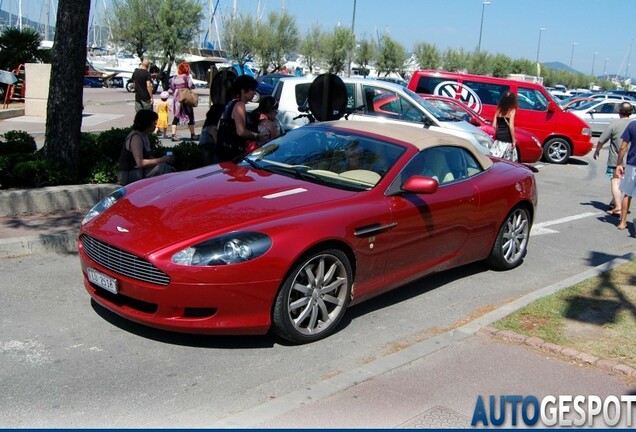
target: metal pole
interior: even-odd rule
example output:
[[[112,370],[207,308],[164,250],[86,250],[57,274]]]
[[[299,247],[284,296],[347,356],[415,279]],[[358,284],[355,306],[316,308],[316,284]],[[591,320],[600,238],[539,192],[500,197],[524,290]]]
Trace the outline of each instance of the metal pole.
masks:
[[[595,60],[596,56],[598,53],[599,52],[594,52],[593,55],[592,67],[592,71],[591,75],[594,76],[594,72]]]
[[[571,69],[573,65],[573,61],[574,47],[579,43],[575,42],[573,43],[572,44],[571,56],[570,63],[570,67]]]
[[[605,58],[604,64],[603,75],[604,79],[606,79],[606,69],[608,58]]]
[[[477,50],[478,54],[480,51],[482,38],[483,28],[483,24],[485,7],[486,5],[490,5],[492,3],[489,1],[483,1],[482,4],[482,9],[481,18],[480,29],[478,45]]]
[[[543,28],[543,27],[539,29],[539,37],[538,42],[536,59],[536,63],[539,63],[539,56],[541,41],[542,32],[546,30],[546,28]]]

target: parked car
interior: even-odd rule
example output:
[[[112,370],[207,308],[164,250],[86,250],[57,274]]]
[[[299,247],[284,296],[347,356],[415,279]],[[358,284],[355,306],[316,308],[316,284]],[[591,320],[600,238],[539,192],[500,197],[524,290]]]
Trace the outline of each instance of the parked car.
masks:
[[[594,135],[600,135],[609,125],[612,121],[619,118],[619,109],[621,104],[626,101],[619,99],[597,99],[580,106],[576,109],[570,110],[570,112],[587,122],[590,126]],[[636,108],[636,101],[630,101],[631,105]]]
[[[273,73],[256,77],[258,84],[252,102],[259,103],[262,98],[266,96],[270,96],[273,92],[276,85],[281,78],[291,77],[294,75],[279,73]]]
[[[495,130],[490,120],[485,119],[474,111],[455,99],[441,96],[427,95],[422,95],[422,97],[441,110],[466,121],[479,128],[495,139]],[[540,142],[536,136],[522,128],[515,127],[515,136],[517,144],[513,151],[513,156],[512,160],[525,163],[533,163],[539,161],[543,153],[543,150]]]
[[[570,97],[559,101],[559,104],[564,111],[567,111],[578,108],[578,107],[587,103],[594,100],[593,98],[587,97],[572,96]]]
[[[405,87],[409,84],[407,81],[401,78],[393,77],[388,77],[376,76],[375,79],[383,81],[391,82]]]
[[[489,149],[492,145],[492,138],[478,128],[464,121],[459,120],[439,110],[416,94],[404,87],[393,83],[373,79],[355,78],[342,78],[347,92],[347,99],[346,106],[348,114],[344,119],[398,124],[422,129],[426,128],[452,134],[467,140],[477,147],[486,154],[490,153]],[[273,96],[279,101],[278,119],[286,130],[307,124],[308,121],[299,108],[307,104],[307,97],[313,78],[283,78],[278,84]],[[379,100],[385,102],[382,109],[375,109]]]
[[[234,161],[142,180],[116,190],[90,210],[81,224],[78,245],[85,288],[95,302],[128,320],[170,331],[209,334],[263,334],[270,330],[293,343],[313,342],[332,334],[350,306],[433,273],[482,260],[495,269],[509,270],[522,264],[527,251],[538,196],[532,171],[521,164],[487,157],[464,140],[445,134],[387,123],[331,121],[297,128]]]
[[[420,94],[431,94],[452,97],[461,101],[478,113],[487,118],[493,117],[502,94],[507,91],[513,92],[518,97],[519,105],[515,121],[516,126],[523,128],[537,136],[542,144],[545,159],[550,162],[564,164],[572,156],[583,156],[589,153],[593,146],[590,127],[580,118],[567,111],[563,111],[547,90],[540,84],[516,80],[433,70],[417,70],[412,75],[408,88]]]

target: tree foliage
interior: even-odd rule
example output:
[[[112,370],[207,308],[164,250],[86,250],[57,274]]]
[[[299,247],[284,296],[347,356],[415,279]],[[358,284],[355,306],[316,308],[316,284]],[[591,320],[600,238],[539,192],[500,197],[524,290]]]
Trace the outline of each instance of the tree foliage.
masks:
[[[384,34],[380,40],[378,53],[376,61],[376,68],[379,75],[383,73],[387,75],[392,72],[403,72],[407,57],[405,48],[400,44],[391,38],[389,34]]]
[[[228,17],[224,18],[223,23],[224,32],[223,37],[223,43],[229,57],[236,61],[243,72],[245,65],[251,58],[254,51],[255,43],[256,26],[251,16],[238,14],[233,14]]]
[[[71,173],[76,177],[78,173],[79,155],[78,149],[81,133],[83,102],[83,82],[87,49],[86,45],[88,30],[90,3],[84,0],[59,0],[58,5],[54,43],[52,50],[51,77],[61,77],[65,79],[51,79],[47,105],[46,134],[44,153],[49,160],[62,163],[69,168]]]
[[[357,44],[354,54],[354,61],[359,64],[362,68],[366,70],[369,65],[374,59],[377,53],[377,49],[376,45],[372,39],[371,40],[364,38]]]
[[[117,42],[121,44],[124,48],[134,53],[141,59],[147,51],[157,48],[157,34],[159,30],[157,23],[156,15],[160,8],[161,0],[113,0],[113,6],[111,10],[112,16],[110,20],[112,27],[113,34]]]
[[[323,33],[320,26],[318,24],[314,24],[307,32],[300,44],[299,52],[304,58],[310,73],[313,73],[314,66],[320,57],[320,42],[323,38]]]
[[[423,42],[420,42],[415,45],[414,49],[414,53],[417,60],[419,64],[421,69],[438,69],[441,65],[441,53],[434,44],[427,43]]]
[[[34,30],[30,28],[21,29],[11,27],[5,29],[0,35],[0,69],[8,70],[12,70],[16,68],[21,64],[39,62],[47,60],[47,51],[40,48],[41,38],[39,34]]]
[[[349,28],[338,26],[330,33],[323,33],[320,42],[320,51],[322,59],[331,73],[338,73],[342,72],[347,64],[347,60],[349,53],[353,50],[355,43],[355,36]]]
[[[157,45],[151,45],[156,52],[161,53],[160,57],[163,63],[161,67],[162,71],[167,64],[169,68],[175,62],[179,60],[179,55],[187,51],[188,48],[192,46],[199,32],[199,24],[204,15],[201,5],[195,0],[163,0],[160,5],[157,16],[157,30],[155,34],[155,38]]]
[[[267,22],[258,21],[255,26],[254,51],[260,63],[260,68],[263,74],[282,70],[288,54],[295,52],[298,48],[300,41],[299,32],[295,22],[295,18],[287,14],[280,14],[276,12],[269,13]]]

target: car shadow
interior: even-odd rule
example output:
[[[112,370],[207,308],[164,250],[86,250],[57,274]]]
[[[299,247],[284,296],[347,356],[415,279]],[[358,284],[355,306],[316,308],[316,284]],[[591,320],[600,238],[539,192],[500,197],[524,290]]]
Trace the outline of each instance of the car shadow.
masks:
[[[191,334],[165,331],[135,323],[120,316],[110,311],[91,299],[91,305],[94,311],[106,321],[122,330],[140,337],[149,339],[166,344],[202,348],[243,349],[266,348],[271,348],[280,341],[273,335],[269,334],[265,335],[247,336],[218,336]]]
[[[568,165],[587,166],[589,166],[589,162],[588,162],[584,160],[571,157],[570,157],[568,161],[567,162]]]

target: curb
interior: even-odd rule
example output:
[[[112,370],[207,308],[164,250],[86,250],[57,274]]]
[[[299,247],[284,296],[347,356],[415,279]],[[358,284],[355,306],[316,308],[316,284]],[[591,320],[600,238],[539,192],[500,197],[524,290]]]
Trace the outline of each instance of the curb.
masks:
[[[569,360],[575,361],[583,364],[597,367],[605,371],[624,375],[632,378],[636,378],[636,369],[630,366],[614,360],[600,358],[590,354],[567,347],[551,343],[546,342],[542,339],[537,337],[530,337],[508,330],[501,330],[490,326],[486,326],[477,331],[477,335],[483,336],[527,346],[546,352],[564,357]]]
[[[11,257],[35,254],[40,253],[76,253],[78,250],[77,242],[78,230],[73,230],[72,232],[23,237],[8,239],[0,239],[0,257]]]

